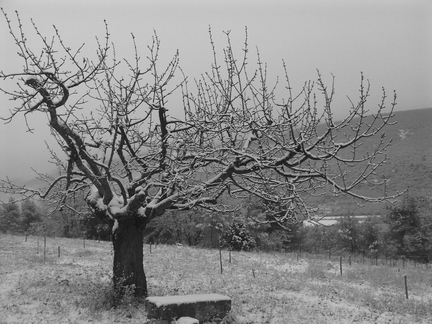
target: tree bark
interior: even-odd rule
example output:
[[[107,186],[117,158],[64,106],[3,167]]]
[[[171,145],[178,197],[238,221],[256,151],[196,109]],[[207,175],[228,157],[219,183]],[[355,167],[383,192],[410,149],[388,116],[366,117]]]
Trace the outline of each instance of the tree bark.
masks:
[[[120,221],[113,226],[113,233],[112,238],[114,251],[113,274],[113,279],[115,294],[117,298],[122,298],[127,288],[132,288],[136,297],[147,297],[147,284],[143,264],[143,232],[145,225],[134,217],[126,220]]]

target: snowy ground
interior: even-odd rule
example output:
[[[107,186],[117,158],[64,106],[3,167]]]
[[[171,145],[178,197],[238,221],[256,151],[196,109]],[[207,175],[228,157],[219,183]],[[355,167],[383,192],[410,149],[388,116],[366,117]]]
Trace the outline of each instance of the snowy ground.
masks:
[[[414,267],[402,269],[386,266],[373,266],[360,264],[344,265],[344,271],[341,277],[338,262],[323,260],[298,258],[294,255],[274,253],[232,253],[232,263],[228,261],[228,252],[223,252],[223,274],[220,273],[219,252],[215,250],[198,249],[172,246],[153,246],[151,255],[147,245],[145,251],[145,266],[150,292],[152,296],[215,293],[232,296],[233,310],[226,323],[387,323],[432,323],[432,269]],[[43,255],[43,239],[39,239],[39,251],[36,237],[29,237],[26,243],[24,237],[1,235],[0,243],[0,323],[148,323],[146,315],[142,305],[127,297],[122,306],[112,310],[110,303],[111,289],[110,279],[112,260],[111,244],[107,242],[88,241],[76,240],[57,238],[47,238],[47,249],[45,263]],[[403,275],[407,275],[409,286],[409,299],[405,298]],[[62,254],[58,258],[58,245]]]

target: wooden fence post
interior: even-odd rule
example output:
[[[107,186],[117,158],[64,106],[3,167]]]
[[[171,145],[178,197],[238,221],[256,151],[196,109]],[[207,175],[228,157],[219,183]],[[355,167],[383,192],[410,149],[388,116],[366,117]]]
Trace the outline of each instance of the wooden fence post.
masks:
[[[44,233],[44,254],[43,252],[44,256],[44,264],[46,260],[46,236]]]
[[[405,275],[404,278],[405,287],[405,291],[406,299],[407,299],[409,298],[408,293],[407,279],[407,275]]]
[[[220,273],[223,274],[223,269],[222,258],[222,254],[220,240],[219,238],[219,252],[220,268]]]

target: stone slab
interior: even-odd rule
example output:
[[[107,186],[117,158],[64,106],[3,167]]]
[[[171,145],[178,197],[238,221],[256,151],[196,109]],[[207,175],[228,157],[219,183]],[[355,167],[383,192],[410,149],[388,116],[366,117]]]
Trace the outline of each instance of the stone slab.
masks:
[[[231,299],[230,297],[218,294],[203,294],[199,295],[182,295],[174,296],[146,297],[145,306],[148,318],[154,318],[164,320],[178,319],[182,317],[191,317],[196,319],[200,322],[208,321],[214,318],[224,318],[231,309]]]
[[[199,324],[199,323],[198,319],[192,318],[193,317],[189,317],[185,316],[187,317],[182,317],[177,320],[176,323],[177,324]]]

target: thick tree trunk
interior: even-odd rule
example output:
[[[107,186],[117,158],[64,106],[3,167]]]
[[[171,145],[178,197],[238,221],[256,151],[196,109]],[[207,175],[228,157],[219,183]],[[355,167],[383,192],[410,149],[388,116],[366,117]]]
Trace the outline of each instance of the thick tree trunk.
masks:
[[[122,297],[127,287],[133,288],[136,297],[143,297],[147,296],[147,285],[143,265],[143,233],[144,225],[140,222],[133,218],[122,221],[120,221],[114,225],[112,238],[114,251],[113,276],[114,285],[116,297]]]

